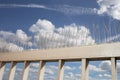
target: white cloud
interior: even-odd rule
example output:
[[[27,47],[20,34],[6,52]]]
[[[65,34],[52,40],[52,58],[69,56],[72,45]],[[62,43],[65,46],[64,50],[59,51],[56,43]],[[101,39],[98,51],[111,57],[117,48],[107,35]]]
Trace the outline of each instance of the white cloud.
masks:
[[[120,5],[120,0],[97,0],[97,2],[100,8],[99,9],[93,8],[88,8],[77,6],[64,5],[60,5],[54,6],[56,5],[51,6],[47,6],[38,4],[0,4],[0,8],[35,8],[44,9],[48,10],[55,11],[63,13],[67,15],[83,15],[87,14],[92,15],[97,14],[99,15],[106,14],[114,18],[115,19],[120,20],[120,7],[119,9]]]
[[[102,61],[99,66],[101,69],[102,70],[106,71],[110,73],[111,71],[111,62],[109,61]],[[117,62],[117,72],[120,73],[120,62]]]
[[[23,45],[26,44],[27,45],[29,41],[31,38],[32,37],[27,36],[27,34],[23,31],[20,29],[19,29],[15,32],[17,33],[13,33],[8,31],[0,31],[0,38],[1,38],[8,42],[17,43],[18,42]]]
[[[64,66],[65,70],[72,71],[70,70],[75,70],[77,68],[69,66],[65,66],[65,68]]]
[[[0,52],[9,52],[22,51],[24,50],[23,47],[17,46],[17,45],[12,43],[8,43],[5,41],[3,40],[5,39],[0,39]]]
[[[32,75],[32,73],[37,73],[38,71],[38,69],[32,68],[30,68],[29,71]]]
[[[0,38],[3,39],[4,39],[9,42],[13,41],[17,39],[15,34],[11,32],[7,31],[0,31]]]
[[[71,72],[68,73],[68,74],[70,78],[73,78],[74,76],[75,75]]]
[[[1,43],[0,47],[0,51],[3,52],[4,52],[8,51],[6,52],[10,51],[14,52],[15,51],[20,51],[24,50],[24,46],[32,46],[32,42],[30,42],[31,37],[28,37],[26,33],[23,31],[19,29],[15,32],[17,33],[13,33],[8,31],[0,31],[0,45]]]
[[[112,75],[106,74],[104,74],[104,77],[111,78]]]
[[[102,41],[105,42],[109,42],[114,41],[118,41],[119,37],[120,39],[120,34],[117,34],[117,35],[109,37],[106,39]]]
[[[70,72],[68,72],[68,73],[64,75],[64,80],[79,80],[81,75],[81,74]]]
[[[26,33],[21,30],[17,30],[16,32],[16,36],[23,41],[29,41],[29,38]]]
[[[56,70],[58,69],[58,66],[51,65],[47,67],[54,70]]]
[[[49,74],[53,75],[54,73],[55,72],[51,69],[47,68],[45,70],[45,74],[48,74],[51,75]]]
[[[51,7],[56,11],[58,11],[68,15],[68,14],[71,15],[83,15],[87,14],[92,15],[97,14],[97,9],[93,8],[89,8],[77,6],[63,5],[57,5],[59,6]]]
[[[9,49],[7,50],[13,52],[18,51],[23,51],[24,50],[23,47],[20,47],[15,44],[11,43],[9,43],[6,47],[6,49]]]
[[[54,77],[56,76],[47,76],[43,79],[46,80],[56,80],[58,79]]]
[[[99,11],[98,9],[98,14],[106,14],[114,18],[115,19],[120,20],[120,0],[97,0],[97,2],[100,7]]]
[[[53,23],[47,20],[43,20],[39,19],[36,23],[31,26],[29,30],[35,34],[34,37],[34,46],[36,46],[38,48],[52,48],[59,47],[70,46],[74,46],[87,45],[94,44],[95,42],[92,38],[90,34],[89,28],[88,30],[85,26],[76,25],[75,23],[74,23],[70,25],[65,25],[64,27],[54,28],[56,27],[52,24]]]
[[[16,68],[16,71],[21,72],[22,72],[22,68]]]
[[[99,66],[102,70],[109,72],[111,72],[111,62],[109,61],[102,61]]]
[[[25,50],[27,48],[39,49],[54,48],[63,47],[74,46],[87,45],[91,45],[95,43],[95,41],[92,37],[90,32],[89,29],[84,26],[78,25],[77,25],[74,23],[69,25],[65,25],[62,27],[55,27],[55,26],[51,21],[43,19],[42,21],[42,19],[38,19],[38,21],[29,28],[29,32],[30,30],[33,34],[34,32],[33,38],[27,35],[24,31],[20,29],[16,30],[16,33],[11,32],[7,31],[0,31],[0,39],[2,43],[1,44],[5,43],[3,44],[5,45],[1,45],[1,51],[6,49],[6,52],[8,49],[8,51],[12,48],[14,48],[10,46],[14,46],[16,50]],[[9,48],[5,49],[7,48],[5,47],[11,47]],[[18,45],[18,49],[16,49],[17,47]],[[30,41],[34,40],[33,41],[33,42]],[[14,49],[13,51],[15,51]]]
[[[41,8],[46,9],[46,6],[42,5],[34,4],[30,4],[26,5],[22,4],[0,4],[0,8],[14,8],[18,7],[29,8]]]
[[[46,77],[47,76],[52,75],[56,75],[58,70],[58,66],[52,65],[48,65],[47,67],[46,65],[45,72]]]
[[[76,6],[64,5],[60,5],[54,6],[56,5],[52,6],[48,6],[37,4],[0,4],[0,8],[36,8],[49,10],[54,11],[61,12],[68,15],[68,14],[71,15],[79,15],[88,14],[92,14],[92,15],[97,13],[97,10],[94,8],[95,9],[82,7]]]
[[[35,33],[43,31],[49,31],[47,32],[52,31],[53,31],[55,27],[50,21],[43,19],[45,20],[38,19],[38,21],[34,24],[31,26],[29,30],[32,32],[36,32]]]
[[[6,47],[11,47],[11,48],[5,49],[9,51],[12,47],[11,46],[13,46],[16,47],[15,49],[18,50],[20,49],[20,50],[24,50],[27,47],[35,48],[35,49],[43,49],[43,48],[46,49],[46,48],[58,48],[58,47],[68,47],[69,46],[91,45],[95,43],[95,40],[92,38],[91,34],[88,28],[85,27],[85,26],[77,25],[74,23],[69,25],[64,25],[63,27],[55,27],[55,25],[51,21],[47,20],[44,19],[42,20],[42,19],[38,19],[38,21],[29,28],[29,31],[31,31],[32,33],[34,33],[33,39],[32,39],[32,37],[29,36],[22,30],[21,29],[16,30],[16,33],[13,33],[8,31],[0,31],[0,40],[4,41],[3,43],[1,43],[2,44],[4,43],[4,44],[9,44],[8,46],[1,45],[1,51],[2,49],[4,50]],[[18,49],[16,49],[18,45]],[[33,42],[31,42],[33,40]],[[17,45],[15,46],[15,45]],[[10,43],[10,44],[9,43]],[[14,44],[14,45],[13,44]],[[3,49],[4,48],[4,49]],[[14,50],[13,51],[14,51]]]
[[[32,63],[29,65],[33,68],[39,68],[39,63]]]
[[[89,70],[96,72],[103,72],[103,70],[99,67],[97,67],[94,65],[89,64]]]
[[[118,62],[117,65],[117,71],[119,75],[120,73],[120,62]]]
[[[26,34],[25,32],[20,29],[19,28],[16,32],[16,36],[18,40],[22,45],[26,45],[31,47],[32,46],[32,42],[30,42],[31,38],[31,37]]]
[[[90,64],[89,65],[89,70],[95,71],[92,73],[89,72],[89,74],[95,74],[97,75],[91,76],[89,76],[90,80],[96,80],[96,77],[99,77],[100,79],[101,80],[111,80],[112,75],[111,74],[111,62],[107,60],[108,61],[101,61],[99,65],[97,66]],[[117,62],[117,72],[119,75],[120,71],[120,63],[118,60]]]
[[[99,74],[98,77],[102,79],[111,79],[112,75],[104,73],[103,74]]]

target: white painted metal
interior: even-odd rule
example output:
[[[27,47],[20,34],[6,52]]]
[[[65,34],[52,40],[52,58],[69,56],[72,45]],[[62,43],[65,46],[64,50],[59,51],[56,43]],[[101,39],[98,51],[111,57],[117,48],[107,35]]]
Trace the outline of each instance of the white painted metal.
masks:
[[[89,72],[87,71],[89,71],[88,67],[89,69],[88,64],[89,63],[86,59],[82,59],[82,65],[81,69],[82,71],[81,76],[81,80],[89,80]]]
[[[111,60],[111,64],[112,76],[112,80],[117,80],[117,73],[116,62],[115,58],[112,57]]]
[[[56,61],[60,59],[65,60],[76,59],[80,59],[85,58],[94,59],[94,57],[97,61],[97,59],[101,59],[113,57],[120,57],[120,43],[113,43],[109,44],[103,44],[99,45],[87,46],[76,47],[64,48],[55,49],[41,50],[28,51],[13,53],[8,53],[10,54],[4,53],[0,53],[0,61],[34,61],[32,60],[36,61],[45,60],[51,61],[49,60],[56,60]]]
[[[29,69],[30,65],[30,62],[25,61],[24,64],[23,70],[22,74],[23,72],[22,76],[22,80],[27,80],[28,78]]]
[[[3,76],[5,67],[5,63],[0,62],[0,80],[3,80]]]
[[[0,53],[0,80],[2,80],[2,79],[4,72],[5,65],[3,64],[6,62],[12,62],[11,64],[9,76],[9,80],[13,80],[15,72],[16,66],[14,62],[19,62],[24,61],[24,65],[22,77],[22,80],[27,80],[28,76],[29,69],[30,65],[30,61],[40,61],[38,76],[38,80],[43,80],[44,76],[45,66],[46,61],[57,61],[59,62],[58,69],[58,79],[56,80],[63,80],[64,68],[64,61],[68,60],[81,60],[82,62],[82,64],[81,71],[82,69],[81,78],[80,80],[88,80],[89,78],[89,69],[88,65],[89,61],[87,60],[96,60],[97,62],[98,58],[100,60],[109,59],[111,58],[112,80],[117,80],[117,73],[116,62],[115,58],[120,59],[120,43],[108,43],[110,44],[105,44],[89,46],[76,47],[64,48],[55,49],[41,50],[31,51],[27,51],[16,53],[8,53],[10,54],[4,53]]]
[[[59,59],[58,70],[58,80],[63,80],[64,72],[64,61],[60,60]]]
[[[38,80],[44,80],[44,76],[45,68],[45,63],[47,62],[41,61],[40,60],[39,69],[38,76]]]
[[[16,62],[11,62],[10,67],[10,69],[8,79],[10,80],[14,80],[15,73],[16,69]]]

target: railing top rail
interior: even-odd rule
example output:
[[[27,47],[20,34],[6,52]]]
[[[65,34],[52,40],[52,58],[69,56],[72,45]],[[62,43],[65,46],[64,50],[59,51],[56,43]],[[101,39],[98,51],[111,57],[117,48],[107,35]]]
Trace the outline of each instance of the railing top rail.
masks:
[[[25,51],[21,52],[7,53],[0,53],[0,61],[6,62],[9,61],[30,61],[45,60],[52,61],[61,59],[64,60],[75,60],[79,59],[79,60],[83,58],[94,59],[107,59],[111,57],[118,57],[119,59],[120,55],[120,44],[119,42],[117,43],[102,44],[98,45],[86,46],[77,47],[63,48],[51,49],[45,50],[41,50]]]

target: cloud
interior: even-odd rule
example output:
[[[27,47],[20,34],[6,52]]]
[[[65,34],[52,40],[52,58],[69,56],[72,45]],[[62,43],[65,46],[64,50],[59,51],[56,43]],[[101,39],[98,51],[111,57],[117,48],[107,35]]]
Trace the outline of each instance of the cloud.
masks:
[[[48,75],[48,74],[51,75],[55,75],[55,72],[56,74],[58,70],[58,66],[52,65],[47,65],[45,70],[45,74]]]
[[[56,76],[47,76],[43,79],[46,80],[56,80],[58,79],[54,77]]]
[[[60,27],[58,28],[54,25],[53,25],[51,21],[38,19],[38,21],[34,24],[31,26],[29,30],[33,33],[34,33],[34,46],[41,49],[42,48],[55,48],[59,47],[72,46],[89,45],[94,44],[95,42],[91,36],[91,34],[89,30],[89,28],[88,30],[85,26],[77,25],[75,23],[68,25],[63,26],[65,27]]]
[[[111,74],[111,63],[108,59],[107,61],[101,61],[97,67],[96,64],[92,65],[93,64],[89,64],[89,75],[90,73],[89,79],[92,80],[96,80],[98,77],[100,80],[104,79],[102,80],[111,80],[112,75]],[[120,69],[120,62],[117,62],[117,72],[119,75]],[[91,71],[92,71],[92,72],[91,73]],[[94,75],[94,76],[93,77],[93,75]]]
[[[74,74],[72,72],[68,72],[68,74],[64,77],[66,78],[74,78]],[[71,80],[72,80],[73,79],[71,79]]]
[[[31,74],[37,73],[38,71],[38,69],[32,68],[29,69],[29,70]]]
[[[47,68],[45,71],[45,74],[48,74],[51,75],[49,74],[54,75],[54,71],[50,69]]]
[[[91,76],[89,76],[89,79],[92,80],[96,80],[96,78],[99,78],[100,80],[104,79],[102,80],[111,80],[112,76],[111,71],[111,63],[108,59],[107,61],[101,61],[97,67],[96,64],[92,65],[93,64],[89,64],[89,73]],[[120,63],[118,60],[117,62],[117,66],[116,64],[117,68],[117,74],[119,74],[120,72]],[[92,76],[93,74],[95,76]],[[92,71],[92,72],[91,73],[91,71]]]
[[[33,68],[38,68],[39,67],[39,63],[32,63],[29,65]]]
[[[0,52],[9,52],[22,51],[24,50],[23,47],[21,47],[13,43],[8,43],[2,39],[0,39]]]
[[[61,12],[68,15],[68,14],[71,15],[86,15],[84,14],[89,15],[87,14],[92,15],[98,14],[97,13],[97,9],[95,8],[89,8],[77,6],[63,5],[57,5],[59,6],[51,7],[56,11]]]
[[[117,34],[117,35],[106,38],[108,39],[103,40],[103,42],[109,42],[118,41],[119,37],[120,39],[120,34]]]
[[[48,68],[56,70],[58,69],[58,66],[57,66],[52,65],[48,66]]]
[[[71,71],[77,69],[75,67],[67,66],[65,66],[65,70]]]
[[[117,73],[120,74],[120,62],[117,62]]]
[[[30,42],[31,38],[31,37],[26,34],[25,32],[20,29],[19,28],[16,32],[16,36],[18,40],[22,45],[26,45],[31,47],[32,46],[32,42]]]
[[[29,28],[29,31],[33,33],[33,37],[27,35],[24,31],[20,29],[16,30],[16,33],[15,33],[8,31],[0,31],[0,42],[1,40],[0,50],[1,52],[18,51],[20,51],[32,48],[33,49],[45,49],[50,48],[67,47],[74,46],[87,45],[91,45],[95,43],[95,41],[92,37],[90,32],[89,29],[84,26],[80,25],[76,25],[75,23],[69,25],[65,25],[62,27],[57,27],[50,21],[45,19],[41,20],[43,19],[38,19],[38,21]]]
[[[45,69],[44,78],[46,80],[57,80],[58,68],[58,66],[54,65],[47,65]]]
[[[14,33],[7,31],[0,31],[0,38],[1,38],[8,42],[15,43],[19,42],[21,45],[28,45],[27,41],[28,43],[31,38],[30,36],[26,36],[28,35],[23,31],[20,29],[19,29],[15,31],[17,32],[15,33]]]
[[[102,70],[109,72],[111,72],[111,62],[109,61],[102,61],[99,66]]]
[[[64,75],[64,80],[79,80],[81,75],[81,74],[70,72],[68,72],[68,73]]]
[[[77,6],[63,5],[52,6],[48,6],[37,4],[0,4],[0,8],[36,8],[49,10],[54,11],[60,12],[69,15],[67,14],[72,15],[78,15],[89,14],[94,15],[92,14],[97,14],[97,10],[94,8],[95,9],[82,7]]]
[[[102,61],[99,66],[102,70],[106,71],[111,72],[111,62],[109,61]],[[117,62],[117,72],[120,73],[120,62]]]
[[[19,8],[19,7],[23,8],[21,7],[26,8],[41,8],[46,9],[46,6],[42,5],[32,4],[25,5],[27,4],[0,4],[0,8]]]
[[[96,72],[103,72],[105,70],[103,70],[99,67],[97,67],[94,65],[89,64],[89,70]]]
[[[13,51],[11,52],[18,51],[23,51],[25,46],[32,46],[32,42],[30,42],[31,37],[27,36],[27,34],[23,31],[19,29],[15,32],[17,33],[13,33],[8,31],[0,31],[0,45],[1,43],[0,48],[0,52],[10,52]]]
[[[120,20],[120,7],[119,9],[120,5],[120,1],[118,0],[111,0],[113,1],[109,0],[97,0],[98,6],[100,7],[99,9],[95,8],[89,8],[77,6],[65,5],[56,5],[48,6],[37,4],[0,4],[0,8],[34,8],[45,9],[47,10],[60,12],[65,14],[68,15],[74,16],[79,15],[98,15],[96,14],[101,15],[108,14],[106,15],[110,16],[115,19]]]
[[[106,14],[110,16],[115,19],[120,20],[120,0],[97,0],[97,2],[100,7],[99,11],[98,9],[98,14]]]
[[[25,32],[21,30],[17,30],[16,32],[16,36],[23,41],[26,41],[24,42],[29,41],[30,37],[29,38]]]
[[[43,19],[44,20],[38,19],[38,20],[35,25],[34,23],[30,28],[29,30],[31,30],[29,31],[36,33],[41,31],[39,30],[49,31],[47,32],[52,31],[53,31],[55,27],[50,21]]]
[[[107,78],[110,79],[112,75],[108,74],[99,74],[98,76],[103,79]]]

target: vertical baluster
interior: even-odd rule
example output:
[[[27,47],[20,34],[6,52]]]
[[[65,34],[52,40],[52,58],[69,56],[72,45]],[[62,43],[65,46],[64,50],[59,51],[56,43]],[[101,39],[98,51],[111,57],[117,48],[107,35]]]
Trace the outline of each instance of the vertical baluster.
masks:
[[[5,67],[5,63],[1,62],[0,63],[0,80],[3,80],[3,76]]]
[[[8,79],[10,80],[14,80],[15,73],[16,67],[16,62],[11,62],[10,67],[10,69]]]
[[[64,72],[64,61],[60,60],[59,59],[58,71],[58,80],[63,80]]]
[[[85,60],[87,59],[82,59],[82,66],[81,70],[82,68],[82,73],[81,80],[88,80],[89,78],[89,71],[88,67],[89,61]]]
[[[44,78],[45,67],[45,63],[47,62],[40,61],[39,68],[38,76],[38,80],[43,80]]]
[[[112,76],[112,80],[117,80],[117,73],[116,62],[115,58],[111,58],[111,64]]]
[[[25,61],[24,64],[23,70],[22,74],[23,72],[22,76],[22,80],[27,80],[29,71],[30,63],[30,62]]]

